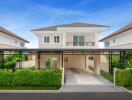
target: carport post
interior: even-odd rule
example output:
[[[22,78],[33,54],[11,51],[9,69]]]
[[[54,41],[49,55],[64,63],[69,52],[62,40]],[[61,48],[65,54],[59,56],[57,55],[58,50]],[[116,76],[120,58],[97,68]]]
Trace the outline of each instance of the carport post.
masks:
[[[2,59],[1,60],[1,66],[3,70],[4,67],[4,51],[2,51],[1,54]]]
[[[62,53],[62,80],[61,84],[64,85],[64,68],[65,70],[64,65],[64,61],[63,50]]]

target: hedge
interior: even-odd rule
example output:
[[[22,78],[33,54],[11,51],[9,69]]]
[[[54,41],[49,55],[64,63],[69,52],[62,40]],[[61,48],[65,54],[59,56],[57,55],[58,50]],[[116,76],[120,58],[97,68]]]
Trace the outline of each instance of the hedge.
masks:
[[[115,80],[116,84],[117,85],[118,85],[126,87],[132,87],[132,69],[118,69],[116,72]]]
[[[0,86],[60,86],[61,84],[61,74],[62,76],[61,70],[57,70],[57,71],[52,69],[44,70],[37,70],[25,69],[21,69],[23,70],[18,70],[13,73],[14,72],[4,70],[0,70]]]
[[[113,76],[106,72],[102,70],[101,70],[100,74],[102,74],[100,75],[107,79],[111,81],[112,83],[114,79],[113,80]]]

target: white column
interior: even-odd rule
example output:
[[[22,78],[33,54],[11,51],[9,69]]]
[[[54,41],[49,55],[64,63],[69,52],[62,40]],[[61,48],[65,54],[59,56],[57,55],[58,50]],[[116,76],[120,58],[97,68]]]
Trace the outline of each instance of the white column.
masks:
[[[64,55],[62,55],[62,60],[63,58],[62,63],[63,63],[62,68],[62,85],[64,85],[64,68],[65,70],[64,63]]]
[[[95,73],[99,75],[100,75],[100,55],[95,55]]]

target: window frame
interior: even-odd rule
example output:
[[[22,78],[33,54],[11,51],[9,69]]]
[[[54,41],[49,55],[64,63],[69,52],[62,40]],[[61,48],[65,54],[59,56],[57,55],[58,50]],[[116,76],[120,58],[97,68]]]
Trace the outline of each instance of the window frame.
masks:
[[[60,35],[53,35],[53,43],[55,44],[59,44],[60,42]],[[59,37],[58,39],[58,43],[57,40],[55,42],[55,37]]]
[[[105,43],[105,47],[109,47],[110,45],[110,41],[106,41]]]
[[[73,46],[85,46],[85,36],[83,35],[73,35]],[[77,42],[75,44],[74,40],[74,37],[77,37]],[[81,40],[80,38],[83,37],[84,41],[83,39],[84,42],[81,43],[80,39]]]
[[[45,44],[49,44],[50,42],[50,35],[43,35],[43,43]],[[49,37],[49,41],[47,42],[48,39],[47,38],[45,42],[45,36],[46,38]]]

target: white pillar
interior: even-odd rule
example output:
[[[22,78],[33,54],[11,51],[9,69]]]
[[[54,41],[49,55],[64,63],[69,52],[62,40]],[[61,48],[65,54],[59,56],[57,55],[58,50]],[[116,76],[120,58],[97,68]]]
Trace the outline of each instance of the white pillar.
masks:
[[[62,83],[60,84],[64,85],[64,68],[65,70],[64,63],[64,55],[62,53],[62,65],[63,63],[62,68]]]
[[[100,55],[95,55],[95,73],[99,75],[100,75]]]

